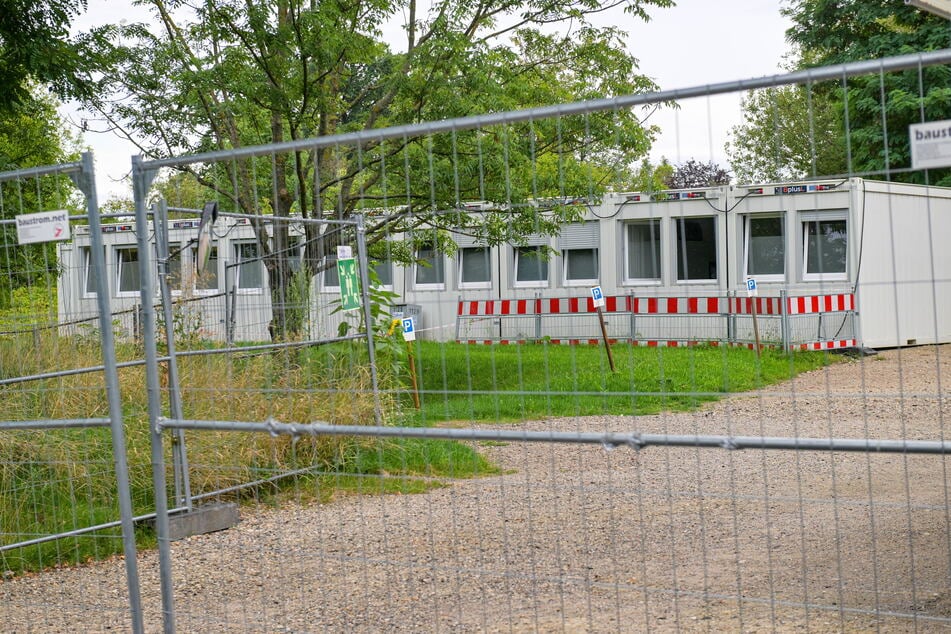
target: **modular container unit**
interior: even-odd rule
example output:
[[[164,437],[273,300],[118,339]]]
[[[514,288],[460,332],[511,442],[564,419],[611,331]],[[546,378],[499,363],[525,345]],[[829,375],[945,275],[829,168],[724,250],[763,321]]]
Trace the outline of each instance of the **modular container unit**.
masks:
[[[544,306],[538,299],[586,298],[597,284],[606,296],[634,298],[711,298],[745,297],[748,278],[756,279],[759,295],[785,298],[790,331],[800,331],[806,339],[854,341],[868,347],[887,347],[951,341],[951,251],[941,243],[951,232],[951,189],[855,179],[846,180],[716,187],[649,193],[608,193],[595,204],[584,204],[581,221],[564,226],[559,236],[532,235],[517,245],[485,246],[459,234],[457,252],[452,259],[424,245],[416,254],[417,263],[405,266],[382,264],[376,268],[382,283],[397,295],[396,303],[415,306],[421,317],[420,337],[447,341],[459,336],[457,315],[461,300],[472,302],[514,301],[510,306]],[[255,237],[246,220],[219,219],[210,273],[199,279],[190,274],[197,221],[170,221],[171,252],[181,249],[170,264],[174,284],[202,298],[199,321],[217,339],[265,340],[271,314],[264,270],[256,255]],[[687,313],[653,321],[614,314],[608,316],[609,337],[672,339],[671,329],[683,333],[682,340],[724,340],[729,334],[743,341],[751,327],[750,315],[730,308],[730,318],[717,321],[704,314]],[[548,301],[537,315],[514,309],[507,318],[489,317],[479,325],[488,340],[562,339],[583,340],[600,335],[590,315],[565,312],[558,301]],[[129,310],[118,321],[131,332],[135,327],[134,308],[138,303],[138,279],[134,224],[104,226],[107,265],[116,308]],[[95,316],[95,303],[88,264],[88,233],[78,227],[71,242],[59,246],[65,273],[59,287],[60,318],[65,322]],[[310,337],[334,336],[341,316],[332,312],[339,291],[333,266],[313,279]],[[847,297],[848,310],[796,310],[796,297]],[[549,246],[555,255],[539,258]]]
[[[459,308],[453,297],[468,301],[527,300],[535,298],[587,297],[591,286],[600,285],[605,296],[692,298],[746,296],[748,278],[756,279],[759,295],[788,299],[790,330],[815,341],[851,340],[868,347],[887,347],[951,341],[951,251],[941,243],[951,232],[951,189],[852,178],[840,180],[716,187],[649,193],[610,193],[584,211],[584,222],[565,226],[559,237],[530,236],[525,244],[488,248],[461,238],[459,254],[453,259],[421,254],[433,267],[395,268],[394,287],[405,301],[422,306],[432,338],[446,339]],[[531,315],[495,320],[489,339],[518,340],[540,336],[581,339],[599,335],[596,331],[564,333],[571,317],[562,313],[534,319]],[[723,339],[728,323],[712,328],[708,316],[679,315],[676,320],[658,320],[637,335],[662,339],[671,335],[657,330],[675,328],[686,334],[681,339]],[[542,265],[527,258],[542,243],[557,253]],[[797,311],[796,298],[819,298],[832,306]],[[750,316],[741,314],[731,322],[734,329],[750,330]],[[622,318],[609,319],[610,337],[621,336]],[[584,328],[593,328],[589,317]]]
[[[783,288],[792,296],[853,292],[855,297],[856,339],[868,348],[951,342],[951,252],[941,244],[951,233],[951,189],[877,181],[854,178],[850,180],[734,188],[727,218],[730,241],[738,250],[732,264],[730,284],[741,285],[748,275],[757,277],[761,290],[777,292]]]

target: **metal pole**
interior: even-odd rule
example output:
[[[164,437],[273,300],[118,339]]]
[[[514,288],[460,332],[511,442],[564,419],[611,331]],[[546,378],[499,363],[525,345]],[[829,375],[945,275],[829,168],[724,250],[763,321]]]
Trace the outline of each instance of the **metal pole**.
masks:
[[[791,353],[792,349],[788,303],[788,291],[784,289],[780,290],[781,314],[781,333],[783,350]]]
[[[675,446],[697,448],[795,450],[951,455],[951,440],[935,440],[874,439],[748,436],[667,434],[628,432],[588,432],[509,430],[486,428],[480,429],[336,425],[324,423],[297,424],[281,423],[272,420],[260,422],[193,420],[160,420],[161,426],[243,433],[253,432],[296,437],[327,436],[350,436],[380,438],[421,438],[471,441],[475,440],[585,444],[592,444],[639,449],[651,446]]]
[[[542,310],[541,306],[542,302],[540,293],[535,293],[534,306],[535,320],[534,318],[535,332],[534,338],[537,342],[542,338]]]
[[[732,308],[735,296],[734,291],[727,291],[726,301],[727,305],[726,322],[727,331],[726,333],[727,343],[737,343],[736,330],[736,318]]]
[[[153,205],[153,216],[152,221],[155,235],[158,271],[158,280],[164,320],[167,352],[169,406],[171,417],[179,419],[184,417],[173,325],[174,319],[173,304],[168,279],[170,272],[168,267],[170,255],[169,248],[167,203],[163,198],[157,205]],[[173,478],[176,504],[192,510],[189,469],[183,430],[175,430],[172,435]]]
[[[415,408],[418,410],[421,408],[418,385],[412,341],[407,341],[407,348],[410,376],[413,390],[412,394]]]
[[[235,273],[235,264],[226,264],[225,269],[225,288],[231,290],[226,290],[226,341],[229,346],[233,345],[235,336],[236,325],[237,299],[237,276]]]
[[[361,279],[361,290],[366,331],[368,353],[371,376],[371,386],[375,400],[374,413],[377,425],[382,424],[382,408],[379,391],[377,369],[375,357],[374,339],[372,310],[370,302],[369,289],[370,282],[368,272],[368,259],[365,231],[364,217],[361,213],[354,216],[356,223],[356,233],[357,249],[359,257],[359,267]]]
[[[110,424],[120,517],[133,633],[144,633],[144,628],[137,562],[133,515],[125,435],[124,430],[121,398],[111,317],[108,283],[105,266],[102,237],[94,175],[93,153],[87,152],[82,155],[82,170],[77,183],[86,196],[91,248],[91,261],[97,272],[97,298],[106,389],[110,415]]]
[[[630,310],[630,343],[634,343],[636,339],[636,313],[635,309],[636,303],[633,291],[628,298],[629,304],[628,306]]]
[[[146,373],[154,499],[156,510],[155,524],[158,544],[160,580],[164,633],[171,634],[175,631],[171,557],[170,548],[167,492],[162,431],[157,422],[162,418],[161,405],[161,390],[159,378],[155,329],[156,325],[154,298],[150,260],[150,251],[146,197],[155,172],[144,168],[141,155],[132,158],[132,174],[140,268],[144,329],[144,348],[146,360]]]

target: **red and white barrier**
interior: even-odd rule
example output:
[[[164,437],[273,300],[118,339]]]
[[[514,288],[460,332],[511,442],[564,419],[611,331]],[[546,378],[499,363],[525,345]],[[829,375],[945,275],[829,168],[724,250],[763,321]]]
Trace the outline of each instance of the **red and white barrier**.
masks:
[[[491,300],[459,300],[457,315],[462,316],[487,316],[491,317],[506,316],[530,315],[579,314],[596,313],[593,299],[589,298],[544,298],[509,300],[505,299]],[[607,313],[624,312],[630,312],[630,302],[633,298],[629,296],[610,296],[605,298],[606,305],[602,310]]]
[[[792,315],[801,314],[812,314],[817,313],[850,311],[855,310],[855,301],[854,294],[848,293],[846,294],[836,294],[796,297],[791,297],[787,298],[788,310],[788,314]]]
[[[604,313],[657,316],[752,315],[754,307],[757,315],[775,317],[855,311],[855,298],[853,293],[839,293],[807,296],[781,297],[747,297],[725,296],[701,297],[659,297],[605,296]],[[458,317],[485,317],[575,315],[596,313],[592,298],[571,298],[544,298],[509,300],[459,300],[457,313]],[[632,345],[655,347],[684,347],[696,345],[721,345],[720,341],[637,339],[622,339]],[[826,350],[856,347],[859,342],[853,338],[792,344],[791,348],[799,350]],[[548,343],[565,345],[600,344],[602,339],[581,337],[571,338],[544,339]],[[526,344],[526,339],[496,339],[474,338],[463,340],[472,343],[497,344]],[[751,348],[753,343],[729,343]]]

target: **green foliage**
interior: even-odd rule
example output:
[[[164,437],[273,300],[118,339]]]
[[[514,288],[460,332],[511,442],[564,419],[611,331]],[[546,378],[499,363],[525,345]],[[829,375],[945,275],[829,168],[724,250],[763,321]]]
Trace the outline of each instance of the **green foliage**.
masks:
[[[395,52],[382,40],[380,26],[404,13],[398,2],[309,3],[301,0],[255,3],[232,0],[201,0],[189,10],[170,0],[142,0],[160,17],[160,30],[140,24],[98,29],[94,56],[108,62],[98,97],[87,104],[124,124],[124,131],[150,156],[159,157],[264,144],[446,118],[653,90],[656,85],[636,72],[636,60],[624,50],[621,31],[613,27],[595,27],[588,18],[604,8],[593,0],[546,0],[542,5],[495,0],[480,4],[439,2],[426,14],[406,13],[405,47]],[[226,210],[260,215],[346,218],[359,211],[379,220],[367,225],[370,244],[422,228],[450,230],[449,222],[464,214],[466,229],[494,243],[517,239],[529,225],[536,232],[554,232],[563,206],[526,204],[530,200],[597,196],[606,188],[620,188],[629,165],[646,154],[657,129],[641,127],[637,111],[620,111],[519,123],[491,129],[389,141],[368,141],[359,147],[344,146],[188,167],[189,177],[170,176],[158,186],[163,194],[187,200],[217,199]],[[292,294],[286,256],[260,223],[255,224],[275,300]],[[312,275],[339,238],[309,229],[305,265]],[[502,214],[481,221],[462,212],[462,201],[490,200]],[[623,0],[629,14],[647,20],[646,8],[671,6],[670,0]],[[274,337],[293,338],[300,323],[291,316],[275,315]],[[555,24],[570,25],[570,33],[555,33]]]
[[[787,86],[750,92],[743,101],[744,123],[732,129],[732,138],[726,149],[738,181],[744,183],[788,181],[820,176],[845,173],[848,167],[842,143],[843,125],[842,108],[828,96],[833,93],[828,85],[820,91],[799,86]]]
[[[89,96],[91,88],[90,75],[98,68],[96,59],[87,54],[88,36],[70,38],[69,31],[71,21],[86,9],[87,0],[4,0],[0,5],[0,111],[29,104],[34,98],[30,86],[33,81],[48,84],[60,97],[73,96]]]
[[[632,176],[632,180],[633,186],[629,187],[632,191],[649,192],[660,191],[667,188],[666,184],[674,172],[674,167],[670,164],[666,158],[662,157],[659,165],[653,165],[647,158],[643,158],[637,169]]]
[[[43,95],[38,87],[32,87],[31,99],[0,108],[0,171],[58,164],[76,160],[78,143],[63,127],[58,115],[56,102],[48,96]],[[38,293],[52,293],[55,299],[55,281],[58,275],[55,243],[19,245],[15,225],[11,223],[0,226],[0,242],[3,246],[0,264],[7,273],[0,278],[0,310],[14,305],[14,290],[31,286],[43,287]],[[62,209],[73,212],[83,209],[81,196],[67,176],[51,175],[45,177],[8,181],[0,184],[0,219],[12,219],[15,215]]]
[[[29,331],[34,328],[44,328],[57,324],[57,292],[55,286],[27,286],[13,289],[0,309],[0,334],[7,333],[15,333]]]
[[[756,181],[856,173],[879,174],[911,182],[924,182],[925,174],[920,172],[892,174],[891,170],[910,167],[908,124],[951,118],[951,70],[945,65],[897,72],[850,78],[844,88],[839,82],[802,87],[767,90],[749,96],[745,103],[745,123],[735,129],[729,152],[735,172],[741,180]],[[943,49],[951,43],[948,21],[895,0],[788,0],[782,11],[793,23],[786,36],[795,48],[793,68],[803,69],[811,67]],[[951,170],[932,170],[928,177],[931,184],[951,184]]]

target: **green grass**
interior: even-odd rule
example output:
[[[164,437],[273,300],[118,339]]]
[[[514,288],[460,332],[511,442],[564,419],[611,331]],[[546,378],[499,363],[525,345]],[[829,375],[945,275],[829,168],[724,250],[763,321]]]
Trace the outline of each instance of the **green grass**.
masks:
[[[703,346],[687,348],[650,348],[621,345],[612,346],[616,369],[612,373],[603,346],[568,346],[544,344],[512,345],[477,345],[418,342],[414,345],[422,409],[413,411],[406,396],[403,401],[408,420],[418,424],[446,421],[511,421],[546,417],[607,414],[636,415],[691,409],[729,393],[749,391],[790,378],[828,363],[831,357],[824,353],[798,353],[789,355],[767,348],[758,359],[753,351],[743,348]]]
[[[488,346],[419,342],[414,346],[423,406],[418,412],[411,403],[405,345],[381,344],[378,356],[385,423],[423,426],[454,421],[457,425],[588,414],[639,414],[692,408],[727,393],[759,388],[827,363],[830,357],[820,353],[782,354],[766,350],[759,361],[750,350],[722,348],[656,349],[614,346],[617,372],[610,372],[603,347],[546,345]],[[437,440],[324,437],[292,439],[259,434],[188,432],[187,436],[193,493],[206,492],[309,466],[315,473],[245,491],[234,499],[270,503],[325,501],[351,494],[419,493],[446,485],[447,480],[499,473],[478,451],[479,444]],[[374,424],[373,404],[364,349],[352,343],[289,352],[190,357],[179,365],[185,417],[258,422],[271,417],[284,422],[326,421],[339,424]],[[89,429],[0,433],[0,545],[117,519],[118,515],[109,429]],[[105,417],[109,414],[100,376],[85,374],[0,387],[0,420]],[[153,512],[144,368],[120,369],[134,514]],[[31,337],[0,340],[0,367],[10,376],[33,374],[60,367],[64,357],[75,367],[96,366],[102,361],[93,338],[75,341],[53,336],[39,344]],[[118,528],[0,553],[0,571],[24,571],[101,559],[122,551]],[[136,534],[143,549],[154,545],[154,533],[142,526]],[[119,345],[120,360],[139,358],[141,350]]]

